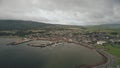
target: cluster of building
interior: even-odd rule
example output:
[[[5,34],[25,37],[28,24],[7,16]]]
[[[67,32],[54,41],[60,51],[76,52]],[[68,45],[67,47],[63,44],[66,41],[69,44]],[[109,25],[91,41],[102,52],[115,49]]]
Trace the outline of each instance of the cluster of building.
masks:
[[[114,36],[110,35],[106,32],[81,32],[74,30],[62,30],[58,31],[51,31],[43,33],[37,33],[29,35],[26,35],[26,39],[27,38],[34,40],[48,40],[52,41],[65,42],[74,42],[75,41],[87,44],[91,44],[102,45],[109,43],[110,44],[120,44],[120,36],[116,35],[118,36]]]

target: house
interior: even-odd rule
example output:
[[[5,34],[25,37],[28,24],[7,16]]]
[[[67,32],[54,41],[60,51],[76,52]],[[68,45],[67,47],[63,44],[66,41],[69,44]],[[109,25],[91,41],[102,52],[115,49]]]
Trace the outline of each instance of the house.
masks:
[[[102,45],[106,43],[106,41],[97,41],[98,46],[99,45]]]

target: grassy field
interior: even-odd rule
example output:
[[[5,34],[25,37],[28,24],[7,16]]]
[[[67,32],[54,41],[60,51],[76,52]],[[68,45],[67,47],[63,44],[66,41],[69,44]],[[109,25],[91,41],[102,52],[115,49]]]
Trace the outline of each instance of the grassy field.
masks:
[[[117,57],[117,60],[115,65],[120,65],[120,48],[111,46],[112,45],[108,45],[104,47],[106,48],[104,49],[108,49],[106,51],[116,57]]]
[[[92,32],[106,32],[110,35],[113,35],[111,33],[115,32],[116,33],[119,35],[120,35],[120,28],[118,29],[111,29],[99,28],[87,28],[87,31]]]

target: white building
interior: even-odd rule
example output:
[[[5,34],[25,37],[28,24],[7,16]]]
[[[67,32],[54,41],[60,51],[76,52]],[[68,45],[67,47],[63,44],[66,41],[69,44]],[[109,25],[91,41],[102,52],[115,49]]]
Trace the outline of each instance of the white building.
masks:
[[[105,41],[97,41],[98,46],[99,45],[102,45],[107,42]]]

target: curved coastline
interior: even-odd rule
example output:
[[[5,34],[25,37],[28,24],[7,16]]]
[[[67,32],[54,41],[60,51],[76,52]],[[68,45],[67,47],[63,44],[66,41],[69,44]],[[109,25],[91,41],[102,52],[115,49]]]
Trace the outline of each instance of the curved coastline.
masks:
[[[98,49],[91,47],[86,44],[82,44],[77,42],[70,42],[72,43],[83,46],[92,50],[94,50],[102,56],[104,61],[102,62],[97,63],[89,65],[82,65],[75,67],[78,68],[82,68],[80,67],[87,68],[107,68],[111,67],[111,63],[112,65],[114,61],[114,57],[108,53],[103,50]],[[35,47],[42,47],[40,46],[32,46]],[[23,41],[19,43],[19,44],[23,43]],[[56,43],[52,43],[50,45],[54,44]],[[26,42],[32,41],[30,40]],[[47,47],[49,45],[48,43]],[[68,41],[67,43],[69,43]],[[44,47],[46,47],[45,45]],[[31,46],[31,45],[30,44],[30,46]]]
[[[111,66],[114,62],[115,61],[115,57],[114,57],[110,54],[101,49],[102,50],[98,49],[97,49],[93,47],[91,47],[87,45],[81,45],[92,50],[94,50],[102,56],[104,61],[103,62],[95,63],[97,64],[85,65],[81,65],[76,68],[82,68],[80,67],[85,68],[111,68]],[[74,42],[73,43],[80,45],[82,44]]]
[[[83,46],[89,49],[94,50],[99,54],[102,56],[104,61],[103,62],[99,62],[94,64],[88,65],[82,65],[75,67],[78,68],[82,68],[80,67],[87,68],[107,68],[111,67],[111,64],[113,64],[114,58],[113,56],[103,50],[99,50],[92,47],[86,46],[88,45],[83,45],[79,43],[74,42],[70,42],[72,43]],[[36,47],[38,46],[34,46],[32,47]],[[45,45],[44,47],[46,47]],[[69,42],[68,41],[68,43],[69,43]],[[48,43],[48,45],[49,45],[49,44]]]

